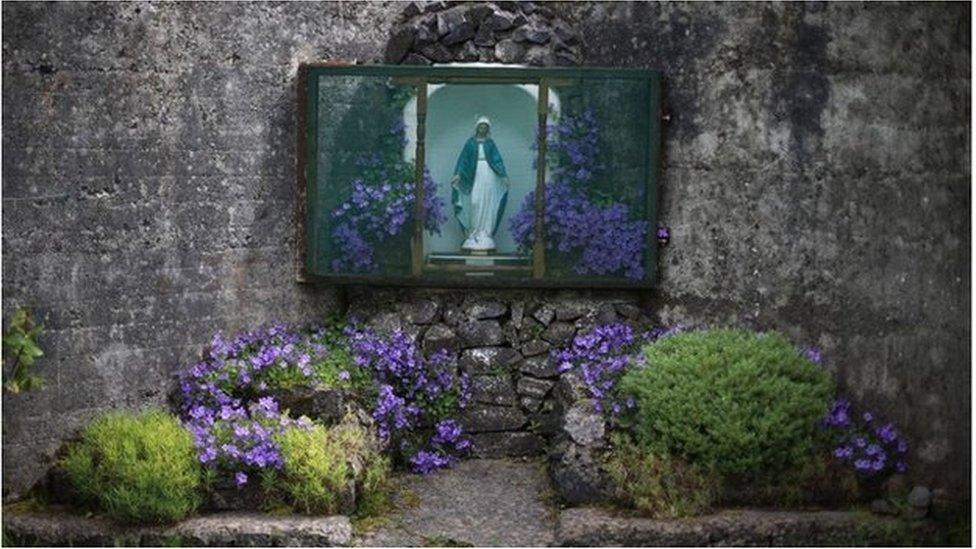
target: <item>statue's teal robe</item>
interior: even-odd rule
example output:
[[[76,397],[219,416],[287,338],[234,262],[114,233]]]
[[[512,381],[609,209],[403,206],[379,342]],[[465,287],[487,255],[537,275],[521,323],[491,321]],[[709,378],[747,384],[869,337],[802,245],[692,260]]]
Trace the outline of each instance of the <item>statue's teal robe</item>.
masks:
[[[466,234],[468,230],[463,220],[463,209],[460,193],[471,194],[478,161],[478,141],[474,136],[466,141],[458,158],[454,172],[460,179],[458,187],[452,189],[452,203],[454,207],[455,215]],[[486,138],[483,143],[486,160],[493,171],[500,177],[508,177],[503,161],[495,143],[491,138]],[[497,231],[507,202],[508,191],[505,190],[500,200],[492,235]]]

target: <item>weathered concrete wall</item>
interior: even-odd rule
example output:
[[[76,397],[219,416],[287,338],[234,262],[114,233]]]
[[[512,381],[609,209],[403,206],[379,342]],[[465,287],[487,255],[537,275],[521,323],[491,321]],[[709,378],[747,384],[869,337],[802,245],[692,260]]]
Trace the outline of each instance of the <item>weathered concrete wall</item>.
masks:
[[[970,428],[970,256],[970,7],[966,4],[671,4],[575,4],[557,9],[582,32],[581,54],[585,64],[664,68],[672,120],[666,138],[661,217],[675,232],[661,259],[661,289],[649,296],[661,320],[696,325],[730,323],[785,330],[801,343],[818,344],[847,392],[905,427],[912,440],[916,479],[969,498]],[[48,356],[38,365],[51,384],[45,391],[4,398],[4,489],[18,491],[35,479],[59,439],[101,409],[160,401],[167,373],[196,354],[212,332],[275,318],[308,319],[335,305],[334,291],[302,288],[293,284],[294,76],[298,61],[327,58],[380,60],[402,4],[4,4],[3,9],[3,231],[4,317],[18,304],[30,304],[46,319]]]
[[[734,323],[784,330],[798,341],[818,345],[849,395],[905,428],[914,444],[912,458],[917,480],[969,495],[970,447],[970,99],[970,7],[965,4],[624,4],[578,7],[586,64],[664,68],[672,121],[668,129],[661,218],[674,229],[672,241],[662,253],[658,302],[661,319],[696,324]]]

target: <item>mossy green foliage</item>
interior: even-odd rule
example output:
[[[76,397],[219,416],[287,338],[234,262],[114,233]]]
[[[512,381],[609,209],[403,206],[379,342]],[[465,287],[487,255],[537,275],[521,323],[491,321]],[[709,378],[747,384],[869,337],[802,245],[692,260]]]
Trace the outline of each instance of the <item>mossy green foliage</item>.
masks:
[[[341,511],[346,496],[355,492],[358,515],[369,515],[378,513],[385,509],[390,466],[388,460],[376,450],[365,429],[348,419],[333,427],[317,425],[307,429],[290,428],[277,437],[285,467],[274,479],[266,483],[269,490],[279,491],[283,497],[296,511],[311,514],[334,514]]]
[[[65,470],[78,497],[84,502],[92,505],[119,521],[135,523],[164,523],[178,520],[192,513],[200,503],[201,471],[191,436],[174,417],[161,411],[152,410],[136,414],[116,412],[98,418],[86,429],[80,441],[70,446],[60,464]]]
[[[680,333],[645,346],[646,367],[631,369],[620,381],[619,392],[635,399],[638,409],[630,419],[638,444],[658,455],[675,456],[701,467],[712,468],[721,475],[753,475],[787,470],[803,460],[817,444],[819,420],[827,410],[832,391],[832,383],[828,373],[802,356],[784,336],[776,333],[758,334],[744,330],[717,329]]]
[[[2,364],[3,386],[5,390],[15,394],[24,391],[43,387],[43,379],[33,373],[33,367],[37,358],[43,356],[43,352],[37,342],[37,338],[43,330],[42,326],[35,324],[29,311],[23,307],[13,313],[7,329],[2,336]]]
[[[682,461],[678,458],[649,450],[634,443],[631,437],[615,432],[611,437],[611,447],[606,464],[606,471],[616,486],[620,489],[627,505],[655,518],[671,518],[696,515],[708,511],[720,496],[720,480],[714,472]]]

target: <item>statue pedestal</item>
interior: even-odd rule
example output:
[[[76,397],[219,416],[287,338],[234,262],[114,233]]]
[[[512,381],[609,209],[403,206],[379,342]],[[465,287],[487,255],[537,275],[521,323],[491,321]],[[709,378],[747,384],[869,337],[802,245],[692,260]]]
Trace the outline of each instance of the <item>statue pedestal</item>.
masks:
[[[493,276],[497,273],[516,274],[531,274],[531,257],[515,254],[499,254],[492,251],[478,252],[473,251],[462,253],[434,253],[428,254],[425,264],[425,270],[435,272],[461,272],[468,276]]]

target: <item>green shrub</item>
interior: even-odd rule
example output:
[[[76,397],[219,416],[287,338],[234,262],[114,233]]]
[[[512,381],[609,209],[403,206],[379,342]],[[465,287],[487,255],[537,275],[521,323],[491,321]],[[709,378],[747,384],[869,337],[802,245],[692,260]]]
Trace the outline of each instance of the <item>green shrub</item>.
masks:
[[[361,514],[375,513],[385,500],[386,486],[389,464],[371,444],[367,432],[349,417],[340,424],[329,428],[317,425],[308,429],[290,428],[277,437],[285,466],[276,480],[277,487],[296,511],[312,514],[333,514],[345,510],[349,499],[354,494]]]
[[[720,481],[713,472],[683,462],[679,459],[662,454],[657,454],[641,446],[636,445],[630,437],[616,433],[611,437],[611,448],[606,465],[607,472],[628,505],[656,518],[670,518],[695,515],[705,512],[716,502],[720,494]]]
[[[785,337],[775,333],[757,334],[743,330],[717,329],[681,333],[658,341],[645,347],[646,366],[629,370],[620,381],[620,392],[635,399],[638,409],[631,419],[638,443],[660,455],[673,455],[702,467],[713,468],[723,476],[784,471],[805,459],[817,443],[818,421],[826,413],[833,385],[827,372],[800,355]]]
[[[136,414],[119,412],[108,414],[94,421],[84,432],[81,440],[68,448],[61,464],[78,496],[83,502],[94,505],[119,521],[139,523],[159,523],[176,521],[192,513],[200,503],[201,471],[191,435],[173,416],[156,410]]]

